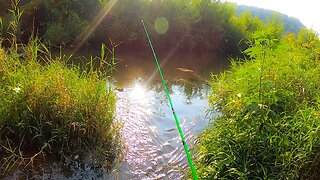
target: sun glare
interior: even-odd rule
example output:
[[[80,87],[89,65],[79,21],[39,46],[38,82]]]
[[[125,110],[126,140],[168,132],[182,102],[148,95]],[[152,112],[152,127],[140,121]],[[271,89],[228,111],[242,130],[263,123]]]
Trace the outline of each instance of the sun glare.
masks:
[[[130,94],[130,96],[132,99],[141,100],[146,99],[146,89],[140,84],[135,84],[135,85],[132,90]]]
[[[117,2],[119,0],[110,0],[99,13],[89,25],[87,30],[83,32],[77,37],[75,42],[76,46],[74,50],[75,53],[88,39],[94,31],[96,28],[101,22],[109,13],[113,7]]]

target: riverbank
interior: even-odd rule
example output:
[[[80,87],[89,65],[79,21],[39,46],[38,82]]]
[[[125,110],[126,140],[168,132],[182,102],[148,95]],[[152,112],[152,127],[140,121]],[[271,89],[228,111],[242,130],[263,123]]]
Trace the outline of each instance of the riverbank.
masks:
[[[230,70],[223,73],[218,78],[213,77],[211,84],[213,91],[210,97],[211,108],[214,112],[218,111],[221,115],[212,119],[211,125],[199,138],[198,153],[196,157],[197,170],[201,179],[305,179],[317,179],[319,175],[320,156],[319,152],[320,148],[320,121],[319,108],[320,100],[319,96],[320,92],[320,68],[319,64],[320,52],[320,40],[313,32],[308,30],[300,32],[298,36],[290,34],[280,39],[275,38],[269,28],[264,31],[258,31],[253,34],[253,46],[245,51],[250,58],[239,63],[234,62]]]
[[[7,49],[0,48],[0,142],[0,171],[4,174],[19,168],[32,170],[39,163],[49,159],[70,160],[80,162],[90,154],[96,166],[103,166],[109,169],[114,165],[114,161],[119,153],[120,138],[118,137],[120,126],[114,119],[116,98],[111,87],[106,84],[108,80],[104,64],[100,63],[100,69],[95,69],[91,66],[83,68],[66,64],[70,57],[62,54],[56,58],[51,57],[51,52],[37,40],[32,40],[25,46],[23,55],[19,54],[15,48]]]

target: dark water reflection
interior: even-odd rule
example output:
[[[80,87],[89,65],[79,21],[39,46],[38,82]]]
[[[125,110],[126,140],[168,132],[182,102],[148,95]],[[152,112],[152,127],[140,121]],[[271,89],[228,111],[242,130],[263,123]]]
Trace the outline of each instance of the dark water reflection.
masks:
[[[121,87],[116,92],[118,99],[116,116],[117,120],[123,123],[121,134],[125,143],[124,154],[123,161],[117,164],[115,168],[110,172],[103,169],[80,165],[76,163],[56,164],[44,168],[43,172],[32,176],[37,179],[138,179],[184,179],[184,171],[189,171],[189,169],[183,148],[170,107],[154,62],[150,53],[131,53],[116,56],[122,60],[115,75],[116,84]],[[168,83],[172,100],[186,138],[188,146],[196,136],[207,126],[208,122],[206,115],[208,108],[208,98],[210,91],[207,80],[212,72],[216,74],[227,66],[224,62],[214,57],[210,54],[183,54],[171,56],[160,56],[159,59],[162,66],[164,75]],[[6,179],[17,179],[22,176],[23,172],[18,172],[14,175]]]
[[[165,79],[173,83],[188,84],[195,84],[196,87],[200,80],[201,81],[208,79],[211,73],[217,73],[224,69],[228,66],[227,58],[216,57],[212,54],[208,53],[190,53],[186,52],[172,55],[159,55],[158,59],[162,67],[163,72]],[[154,83],[161,80],[158,74],[157,70],[152,54],[148,52],[142,52],[138,53],[122,54],[117,55],[120,63],[119,63],[117,68],[118,70],[115,75],[119,83],[124,86],[128,86],[132,83],[134,79],[140,78],[144,78],[149,83]]]

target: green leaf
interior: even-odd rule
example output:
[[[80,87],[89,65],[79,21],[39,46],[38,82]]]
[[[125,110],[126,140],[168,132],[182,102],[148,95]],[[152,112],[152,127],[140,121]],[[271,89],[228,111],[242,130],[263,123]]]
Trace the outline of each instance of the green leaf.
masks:
[[[101,60],[104,60],[105,58],[105,45],[103,42],[101,45]]]

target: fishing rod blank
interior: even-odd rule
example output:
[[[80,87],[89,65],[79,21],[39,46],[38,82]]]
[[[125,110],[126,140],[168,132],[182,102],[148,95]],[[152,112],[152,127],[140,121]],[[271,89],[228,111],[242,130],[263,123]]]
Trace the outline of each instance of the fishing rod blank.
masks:
[[[197,180],[198,178],[196,174],[196,171],[192,162],[192,161],[188,148],[187,144],[186,144],[184,135],[177,116],[174,110],[173,105],[168,89],[160,66],[154,50],[147,30],[143,20],[142,19],[142,24],[144,28],[147,38],[155,60],[159,74],[160,74],[161,78],[166,94],[169,101],[170,106],[176,123],[181,139],[183,145],[188,161],[189,165],[191,169],[194,180]]]

